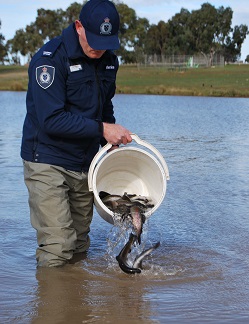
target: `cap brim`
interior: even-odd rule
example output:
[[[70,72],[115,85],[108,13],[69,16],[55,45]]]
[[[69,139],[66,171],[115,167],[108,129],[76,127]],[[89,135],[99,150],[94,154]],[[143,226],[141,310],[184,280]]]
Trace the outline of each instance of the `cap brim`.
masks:
[[[90,32],[85,29],[85,30],[87,41],[91,48],[95,50],[115,50],[119,49],[120,45],[119,38],[118,40],[118,35],[104,36],[94,34]]]

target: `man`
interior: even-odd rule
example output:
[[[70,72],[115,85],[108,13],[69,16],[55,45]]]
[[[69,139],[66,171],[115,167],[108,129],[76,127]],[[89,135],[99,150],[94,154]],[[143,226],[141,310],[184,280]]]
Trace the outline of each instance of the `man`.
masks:
[[[120,144],[126,144],[132,141],[129,130],[115,123],[112,100],[115,93],[115,84],[118,67],[118,60],[112,51],[119,47],[118,33],[119,25],[119,16],[113,3],[107,0],[90,0],[82,8],[79,19],[63,31],[61,36],[50,41],[41,48],[32,59],[29,69],[29,83],[26,101],[27,107],[27,114],[24,122],[21,155],[24,165],[24,177],[29,193],[29,200],[31,223],[37,232],[38,247],[36,254],[38,265],[47,267],[62,266],[68,262],[76,253],[84,253],[89,247],[89,234],[93,211],[93,194],[88,190],[87,173],[90,163],[97,152],[100,144],[111,143],[114,148]]]

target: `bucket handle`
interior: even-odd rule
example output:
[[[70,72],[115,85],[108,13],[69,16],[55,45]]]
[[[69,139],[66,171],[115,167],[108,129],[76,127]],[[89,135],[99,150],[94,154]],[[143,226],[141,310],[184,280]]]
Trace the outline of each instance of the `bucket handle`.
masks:
[[[146,147],[150,150],[156,155],[162,166],[164,170],[166,177],[167,180],[170,180],[168,167],[163,157],[159,151],[153,146],[149,143],[145,141],[140,139],[136,134],[131,134],[132,139],[134,139],[137,143],[138,144],[142,145],[142,146]]]
[[[164,170],[166,177],[167,181],[168,180],[170,179],[167,165],[163,157],[159,151],[153,146],[147,142],[143,140],[142,140],[135,134],[133,133],[129,135],[131,135],[132,139],[136,141],[137,143],[138,144],[148,148],[150,150],[157,156]],[[112,146],[110,143],[107,143],[95,156],[92,161],[88,172],[88,181],[89,191],[93,191],[93,178],[92,176],[96,165],[98,161]]]

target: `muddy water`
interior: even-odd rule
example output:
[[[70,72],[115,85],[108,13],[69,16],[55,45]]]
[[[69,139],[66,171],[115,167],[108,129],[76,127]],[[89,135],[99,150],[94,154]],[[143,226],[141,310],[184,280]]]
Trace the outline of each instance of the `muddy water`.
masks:
[[[146,223],[142,237],[143,247],[147,247],[158,241],[162,244],[153,254],[145,259],[143,273],[136,275],[125,274],[119,268],[115,258],[128,234],[120,235],[118,228],[114,228],[95,213],[91,233],[91,247],[88,254],[61,269],[37,269],[35,260],[36,236],[29,222],[28,199],[22,176],[22,165],[19,155],[22,124],[25,112],[25,93],[0,92],[0,168],[1,172],[0,191],[0,323],[115,323],[211,323],[249,323],[249,278],[248,274],[249,228],[249,99],[235,99],[151,96],[116,96],[115,101],[118,122],[122,123],[158,149],[166,159],[171,177],[167,187],[166,199]]]

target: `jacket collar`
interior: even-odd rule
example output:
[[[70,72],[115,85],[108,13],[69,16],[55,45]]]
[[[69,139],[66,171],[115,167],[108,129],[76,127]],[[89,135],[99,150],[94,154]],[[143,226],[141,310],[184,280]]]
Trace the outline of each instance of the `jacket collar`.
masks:
[[[62,38],[65,45],[68,56],[71,59],[79,58],[80,57],[85,56],[85,55],[81,47],[79,42],[79,38],[75,27],[75,23],[71,23],[67,28],[63,30],[62,34]]]

